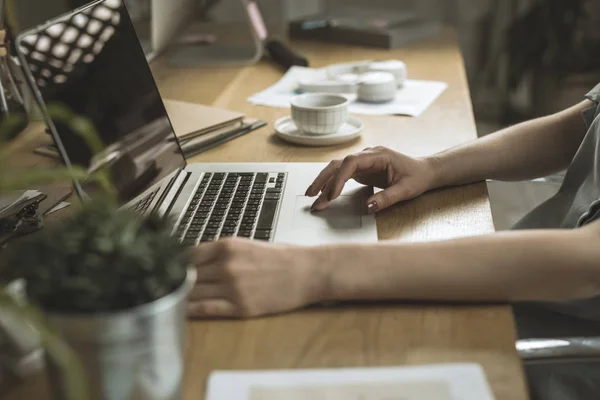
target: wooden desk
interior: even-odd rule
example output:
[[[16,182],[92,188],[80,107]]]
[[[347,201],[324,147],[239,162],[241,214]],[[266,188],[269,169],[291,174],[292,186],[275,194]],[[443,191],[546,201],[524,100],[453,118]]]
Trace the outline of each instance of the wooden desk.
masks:
[[[514,326],[509,306],[426,306],[397,304],[309,310],[288,315],[248,321],[202,321],[190,322],[185,400],[202,399],[208,374],[215,369],[248,369],[376,366],[468,361],[483,364],[497,400],[527,398],[520,362],[514,348]],[[464,67],[454,32],[447,31],[435,39],[393,52],[310,42],[297,42],[293,45],[317,67],[338,62],[395,58],[405,60],[411,78],[446,81],[449,89],[419,118],[399,117],[361,117],[365,123],[364,138],[348,145],[330,148],[308,148],[289,145],[273,137],[273,121],[288,114],[289,110],[252,105],[245,100],[248,96],[276,82],[283,72],[268,62],[242,68],[201,69],[170,69],[160,60],[152,67],[164,97],[219,106],[243,112],[270,122],[269,126],[194,158],[192,162],[294,162],[329,161],[370,146],[385,145],[413,156],[427,155],[477,137]],[[488,233],[493,231],[488,195],[484,183],[437,191],[378,214],[379,239],[397,241],[420,241]]]
[[[185,388],[185,400],[202,400],[208,375],[215,369],[266,369],[381,366],[452,362],[476,362],[483,366],[497,400],[527,399],[521,364],[514,348],[515,337],[512,317],[508,306],[464,306],[383,304],[308,310],[281,316],[245,321],[197,321],[189,323]],[[398,58],[406,61],[411,78],[446,81],[449,89],[419,118],[397,117],[361,117],[366,124],[363,139],[346,146],[317,149],[291,146],[273,138],[272,122],[289,112],[283,109],[254,106],[244,101],[248,96],[275,82],[282,74],[278,68],[266,62],[242,68],[169,69],[160,59],[152,67],[164,97],[220,106],[244,112],[270,122],[270,126],[193,158],[197,162],[306,161],[328,161],[373,145],[386,145],[412,156],[426,155],[477,137],[462,59],[454,33],[447,31],[435,39],[393,52],[345,46],[303,42],[293,44],[316,67],[336,62],[370,59]],[[493,231],[487,191],[484,183],[442,190],[399,205],[378,214],[379,239],[395,241],[420,241],[488,233]],[[31,384],[31,391],[35,391],[44,385],[38,381]],[[20,393],[22,398],[37,398]]]

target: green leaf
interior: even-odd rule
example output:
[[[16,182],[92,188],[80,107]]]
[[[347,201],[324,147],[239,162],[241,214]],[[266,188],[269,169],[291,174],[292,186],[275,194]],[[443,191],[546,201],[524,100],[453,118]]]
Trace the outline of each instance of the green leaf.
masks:
[[[8,141],[8,139],[11,135],[11,134],[15,132],[19,126],[23,124],[24,120],[24,116],[19,114],[10,114],[7,116],[3,117],[2,122],[0,125],[0,145]]]
[[[36,309],[26,304],[22,304],[7,293],[5,286],[0,289],[0,308],[17,316],[23,321],[27,322],[39,333],[42,346],[50,357],[61,370],[64,381],[64,386],[66,390],[66,400],[77,400],[88,399],[87,379],[83,373],[84,369],[78,357],[72,350],[49,325],[43,315]]]

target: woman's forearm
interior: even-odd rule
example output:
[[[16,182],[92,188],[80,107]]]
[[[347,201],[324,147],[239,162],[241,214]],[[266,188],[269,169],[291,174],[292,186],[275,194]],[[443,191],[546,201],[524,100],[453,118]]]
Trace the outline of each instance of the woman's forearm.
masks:
[[[549,231],[521,231],[430,243],[404,244],[395,243],[358,246],[336,246],[317,250],[328,254],[322,262],[323,289],[320,296],[324,300],[364,300],[387,299],[457,301],[502,301],[566,299],[589,297],[600,293],[600,253],[597,243],[600,236],[587,228],[574,231],[561,230]]]
[[[564,169],[568,166],[581,143],[586,131],[586,127],[581,114],[583,110],[592,105],[591,101],[587,100],[560,113],[520,124],[484,137],[475,141],[437,154],[429,158],[437,173],[435,187],[449,186],[470,183],[490,179],[511,181],[531,179],[547,175]]]

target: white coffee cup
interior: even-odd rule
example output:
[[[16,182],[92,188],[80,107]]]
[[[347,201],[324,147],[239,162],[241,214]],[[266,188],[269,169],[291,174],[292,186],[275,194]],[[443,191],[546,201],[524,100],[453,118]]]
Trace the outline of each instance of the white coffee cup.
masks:
[[[309,93],[295,96],[291,101],[291,108],[292,118],[297,127],[302,131],[309,134],[318,135],[327,135],[337,132],[347,120],[348,116],[348,106],[349,102],[344,96],[316,93]]]

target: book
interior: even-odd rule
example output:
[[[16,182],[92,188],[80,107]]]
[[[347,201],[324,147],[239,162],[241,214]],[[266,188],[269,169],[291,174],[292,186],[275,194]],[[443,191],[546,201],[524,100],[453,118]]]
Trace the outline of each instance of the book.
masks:
[[[346,8],[330,13],[313,15],[290,22],[289,29],[290,37],[342,43],[389,49],[397,48],[439,33],[440,24],[436,21],[423,19],[409,14],[397,14],[381,11],[366,10],[354,8]]]
[[[246,118],[237,128],[227,129],[221,129],[216,132],[207,134],[188,141],[181,144],[182,149],[185,157],[188,158],[228,142],[234,139],[249,133],[266,125],[267,123],[261,120]]]
[[[164,104],[177,138],[181,141],[205,134],[224,127],[231,126],[241,123],[245,115],[242,113],[209,106],[167,99],[165,99]]]

